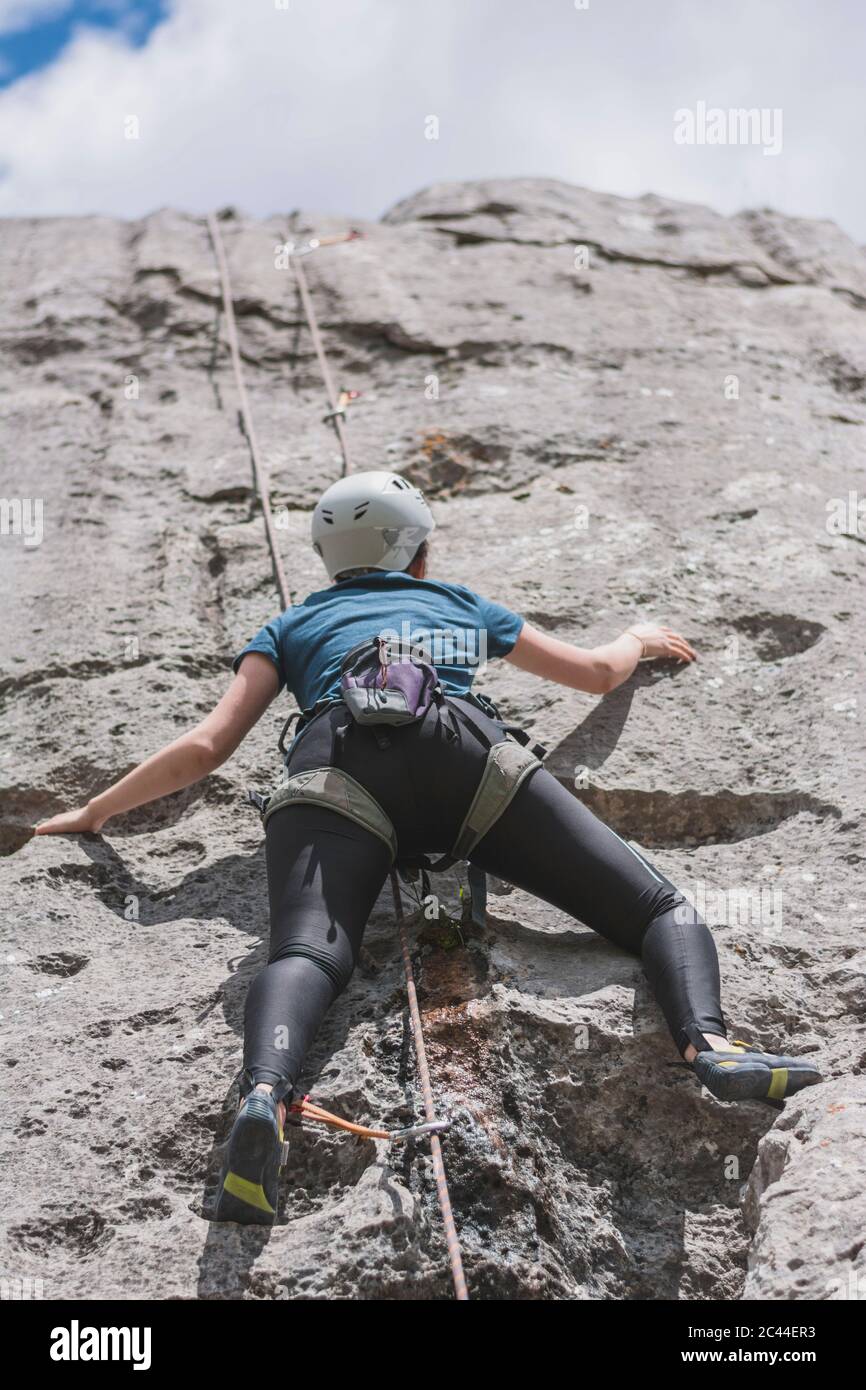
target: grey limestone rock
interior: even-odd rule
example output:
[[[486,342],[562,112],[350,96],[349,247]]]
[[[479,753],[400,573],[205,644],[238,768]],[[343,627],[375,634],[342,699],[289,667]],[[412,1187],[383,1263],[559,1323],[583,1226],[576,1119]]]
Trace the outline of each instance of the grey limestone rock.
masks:
[[[681,628],[701,656],[688,670],[652,664],[604,700],[546,685],[496,662],[478,684],[549,747],[551,770],[703,905],[719,945],[726,1011],[735,1035],[815,1057],[829,1079],[785,1108],[719,1105],[679,1062],[637,962],[525,893],[494,883],[487,931],[415,923],[419,986],[437,1103],[454,1118],[444,1150],[472,1296],[493,1299],[820,1299],[866,1295],[863,804],[864,536],[850,516],[866,485],[866,256],[835,227],[758,210],[731,217],[653,196],[630,201],[542,179],[435,186],[403,201],[355,241],[322,249],[304,262],[338,384],[362,391],[348,423],[356,464],[404,469],[429,491],[439,516],[431,569],[500,600],[559,637],[589,646],[643,617]],[[5,982],[4,1273],[43,1280],[46,1297],[446,1299],[451,1291],[428,1156],[307,1128],[293,1132],[278,1223],[271,1233],[208,1224],[203,1215],[232,1109],[246,986],[266,959],[267,903],[261,830],[243,789],[274,782],[281,701],[228,763],[201,785],[109,824],[101,837],[29,837],[33,822],[80,803],[201,717],[227,688],[232,655],[278,610],[229,361],[213,255],[204,221],[164,209],[135,224],[98,217],[1,223],[0,366],[5,434],[3,497],[43,502],[42,544],[3,534],[2,823]],[[256,223],[228,210],[220,222],[234,279],[243,359],[294,597],[325,584],[308,542],[309,509],[339,468],[315,357],[291,273],[277,267],[281,243],[344,230],[349,221],[303,212]],[[308,1058],[306,1085],[325,1106],[365,1123],[399,1125],[419,1115],[394,925],[387,891],[369,924],[363,961]],[[453,909],[458,877],[439,884]]]

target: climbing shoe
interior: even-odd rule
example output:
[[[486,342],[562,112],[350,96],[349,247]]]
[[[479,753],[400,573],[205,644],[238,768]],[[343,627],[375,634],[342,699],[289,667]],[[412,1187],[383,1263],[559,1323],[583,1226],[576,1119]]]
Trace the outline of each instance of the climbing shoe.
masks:
[[[233,1123],[220,1175],[218,1191],[212,1220],[251,1224],[272,1225],[275,1219],[278,1199],[278,1177],[283,1155],[283,1133],[276,1101],[271,1092],[251,1091]]]
[[[810,1062],[782,1055],[771,1054],[740,1040],[733,1040],[729,1051],[702,1051],[697,1053],[692,1064],[702,1084],[718,1099],[724,1101],[761,1100],[779,1103],[803,1088],[820,1082],[823,1078],[815,1066]]]

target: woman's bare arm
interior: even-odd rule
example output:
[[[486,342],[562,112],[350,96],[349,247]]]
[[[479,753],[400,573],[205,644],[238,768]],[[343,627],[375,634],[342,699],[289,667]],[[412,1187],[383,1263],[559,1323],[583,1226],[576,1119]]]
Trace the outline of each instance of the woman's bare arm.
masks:
[[[688,661],[696,660],[696,653],[684,638],[670,629],[650,624],[637,624],[609,643],[593,648],[581,648],[559,640],[525,623],[514,647],[506,658],[519,668],[562,685],[594,694],[605,694],[614,689],[630,676],[641,657],[665,657]]]
[[[35,827],[35,834],[64,833],[99,830],[110,817],[184,788],[206,776],[229,758],[272,701],[278,690],[278,678],[272,662],[261,653],[248,653],[228,689],[217,705],[198,725],[153,755],[119,781],[78,810],[58,815]]]

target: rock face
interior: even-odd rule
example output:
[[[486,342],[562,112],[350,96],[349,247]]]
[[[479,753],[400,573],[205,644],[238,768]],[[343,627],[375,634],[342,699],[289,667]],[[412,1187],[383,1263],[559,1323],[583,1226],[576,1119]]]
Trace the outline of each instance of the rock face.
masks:
[[[652,664],[601,701],[493,663],[477,684],[551,748],[549,767],[698,902],[715,929],[732,1034],[817,1058],[828,1080],[785,1107],[717,1104],[678,1060],[638,964],[547,905],[495,882],[486,932],[422,921],[412,929],[436,1100],[454,1119],[445,1154],[472,1296],[505,1299],[815,1299],[866,1296],[866,1089],[862,730],[864,526],[855,509],[866,488],[866,256],[833,226],[754,211],[732,218],[651,196],[631,202],[541,179],[435,186],[398,205],[360,240],[321,250],[304,261],[338,382],[364,393],[349,414],[356,464],[404,469],[429,491],[438,512],[432,571],[501,600],[556,636],[588,646],[643,616],[683,629],[701,657],[686,671]],[[229,363],[213,253],[203,221],[165,210],[131,225],[100,217],[0,223],[6,498],[26,505],[3,513],[3,895],[6,944],[4,1276],[42,1280],[46,1298],[449,1298],[451,1286],[426,1149],[399,1151],[310,1128],[293,1133],[279,1222],[271,1233],[208,1224],[203,1215],[234,1101],[245,989],[266,958],[267,902],[261,828],[242,791],[276,781],[279,704],[215,776],[86,837],[28,838],[33,822],[82,802],[196,721],[227,688],[231,657],[278,608]],[[299,214],[262,223],[222,214],[251,399],[295,597],[325,585],[307,538],[312,501],[339,470],[317,365],[291,273],[275,267],[277,242],[345,230],[340,219]],[[368,927],[364,960],[308,1058],[307,1086],[324,1106],[366,1123],[396,1124],[419,1112],[393,919],[386,890]],[[37,499],[43,508],[41,544],[21,533]],[[453,907],[460,875],[438,885]]]

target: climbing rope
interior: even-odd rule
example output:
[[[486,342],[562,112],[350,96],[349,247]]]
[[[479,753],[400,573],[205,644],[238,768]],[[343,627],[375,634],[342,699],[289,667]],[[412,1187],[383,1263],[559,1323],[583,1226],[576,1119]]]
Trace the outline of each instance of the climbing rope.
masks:
[[[343,461],[343,476],[351,471],[345,428],[345,407],[349,399],[355,397],[357,393],[341,392],[339,398],[336,394],[303,266],[292,252],[290,263],[294,273],[322,375],[330,408],[326,420],[332,423],[339,442]]]
[[[282,604],[285,609],[290,603],[288,584],[276,541],[269,491],[269,479],[261,460],[242,367],[229,271],[218,223],[214,215],[208,214],[207,224],[219,273],[230,350],[239,399],[242,428],[249,445],[256,487],[262,509],[266,535],[271,555],[275,579]]]
[[[424,1039],[399,885],[393,869],[390,876],[408,996],[412,1032],[425,1115],[428,1124],[435,1123],[435,1113]],[[453,1216],[440,1139],[437,1132],[431,1132],[430,1142],[434,1178],[446,1237],[446,1241],[456,1298],[461,1301],[469,1299],[462,1262],[462,1256]]]
[[[348,1122],[318,1106],[308,1096],[288,1107],[291,1117],[318,1121],[366,1138],[384,1139],[393,1142],[429,1135],[434,1176],[456,1297],[461,1302],[469,1299],[446,1177],[439,1134],[450,1122],[436,1119],[431,1082],[399,883],[396,871],[391,869],[390,878],[406,984],[412,1034],[426,1123],[394,1131],[374,1130]],[[207,224],[218,268],[230,349],[240,405],[242,426],[250,447],[256,488],[260,499],[276,582],[283,608],[290,604],[288,585],[276,542],[269,493],[269,477],[260,457],[244,379],[234,311],[234,301],[229,270],[217,219],[210,213]],[[323,378],[329,406],[325,419],[333,425],[341,450],[344,476],[352,470],[345,428],[345,407],[359,393],[335,390],[307,280],[299,258],[323,246],[354,239],[361,234],[352,231],[345,235],[312,240],[300,248],[289,246],[290,261]]]

